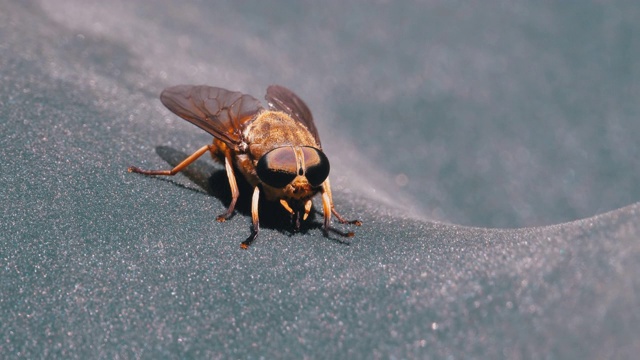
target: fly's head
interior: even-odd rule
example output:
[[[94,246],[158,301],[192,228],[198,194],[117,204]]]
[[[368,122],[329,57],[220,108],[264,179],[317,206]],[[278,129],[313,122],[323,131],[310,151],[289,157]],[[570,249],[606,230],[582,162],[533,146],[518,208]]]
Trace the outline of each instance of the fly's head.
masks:
[[[271,150],[262,156],[257,163],[256,170],[257,175],[261,182],[272,188],[280,190],[280,197],[288,201],[303,203],[317,193],[328,176],[330,169],[329,161],[324,153],[319,149],[308,146],[283,146]]]

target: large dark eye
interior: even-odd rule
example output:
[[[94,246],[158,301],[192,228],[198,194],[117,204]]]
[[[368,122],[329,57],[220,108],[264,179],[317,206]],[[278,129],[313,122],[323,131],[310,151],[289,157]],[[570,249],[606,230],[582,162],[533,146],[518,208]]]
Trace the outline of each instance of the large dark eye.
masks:
[[[304,156],[305,170],[305,175],[310,184],[315,187],[321,185],[329,175],[330,167],[328,159],[322,151],[311,147],[301,147]]]
[[[256,168],[257,174],[261,181],[275,188],[283,188],[294,180],[297,175],[297,166],[295,153],[292,147],[281,147],[270,151],[260,158]]]

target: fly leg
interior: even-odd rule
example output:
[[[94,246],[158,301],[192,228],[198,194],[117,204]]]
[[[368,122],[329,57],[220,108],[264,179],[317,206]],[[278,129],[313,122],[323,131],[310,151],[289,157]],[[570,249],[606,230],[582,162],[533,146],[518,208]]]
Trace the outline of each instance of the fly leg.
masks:
[[[247,249],[256,238],[258,234],[259,230],[259,220],[258,211],[259,195],[260,191],[258,186],[256,186],[253,193],[252,198],[251,208],[252,222],[252,227],[250,236],[246,240],[241,243],[241,249]]]
[[[233,168],[231,164],[231,154],[227,151],[225,155],[225,167],[232,195],[232,199],[230,205],[225,213],[220,215],[216,218],[218,222],[223,222],[230,218],[233,214],[237,200],[239,196],[239,191],[236,180]]]
[[[175,175],[186,168],[188,166],[209,150],[212,150],[212,145],[205,145],[189,156],[171,170],[144,170],[134,166],[130,166],[128,169],[129,172],[142,174],[145,175],[160,175],[171,176]],[[237,185],[233,168],[231,164],[231,154],[227,151],[225,155],[225,167],[231,190],[232,196],[231,204],[225,213],[217,216],[216,221],[223,222],[232,216],[239,194],[239,190]]]
[[[199,149],[176,166],[170,170],[144,170],[134,166],[130,166],[127,171],[129,172],[137,173],[145,175],[160,175],[173,176],[181,171],[209,150],[210,150],[210,145],[205,145]]]
[[[331,231],[336,233],[341,236],[346,237],[352,237],[355,235],[354,232],[343,232],[331,227],[330,225],[331,215],[332,211],[331,210],[332,205],[329,193],[323,190],[322,195],[322,199],[324,218],[323,232],[326,237],[328,237],[328,232]]]
[[[323,191],[328,194],[328,202],[330,206],[330,212],[334,214],[340,223],[345,224],[350,224],[358,226],[362,226],[362,222],[358,220],[348,220],[341,216],[336,210],[334,205],[331,191],[329,178],[327,178],[323,185]],[[325,203],[324,194],[323,196],[323,208]],[[325,217],[326,220],[326,214]],[[325,211],[326,213],[326,208]]]
[[[331,209],[332,212],[336,217],[339,222],[343,224],[349,224],[359,226],[363,225],[361,224],[363,223],[359,220],[347,220],[340,215],[335,209],[336,208],[332,206]]]

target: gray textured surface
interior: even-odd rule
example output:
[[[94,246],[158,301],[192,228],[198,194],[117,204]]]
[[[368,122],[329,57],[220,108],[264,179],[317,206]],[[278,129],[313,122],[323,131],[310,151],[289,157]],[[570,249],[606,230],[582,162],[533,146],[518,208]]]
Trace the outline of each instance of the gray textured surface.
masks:
[[[494,1],[474,5],[432,2],[400,5],[328,2],[290,6],[264,2],[219,4],[166,1],[149,4],[112,1],[0,2],[0,194],[2,199],[0,233],[0,358],[302,357],[372,357],[633,358],[640,350],[640,239],[638,143],[640,82],[638,8],[633,1],[568,5]],[[281,83],[295,90],[311,106],[330,160],[337,205],[344,214],[364,220],[350,246],[323,238],[317,227],[293,236],[274,216],[249,252],[240,250],[239,243],[248,234],[250,220],[245,210],[223,225],[213,221],[228,200],[222,167],[204,159],[184,175],[165,180],[126,173],[127,165],[162,168],[211,140],[209,136],[164,110],[157,97],[163,87],[180,83],[211,84],[262,96],[268,83]]]

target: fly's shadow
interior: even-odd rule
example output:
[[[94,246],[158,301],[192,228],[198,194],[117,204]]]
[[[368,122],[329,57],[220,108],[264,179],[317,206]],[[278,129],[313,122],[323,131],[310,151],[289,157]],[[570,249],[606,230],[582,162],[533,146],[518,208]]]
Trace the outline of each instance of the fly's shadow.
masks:
[[[229,183],[226,172],[222,166],[218,167],[212,165],[211,161],[206,161],[199,158],[180,172],[207,194],[220,200],[226,208],[230,205],[232,197]],[[259,209],[260,227],[273,229],[291,236],[294,232],[291,214],[284,209],[278,202],[268,201],[262,196],[259,203]],[[253,190],[251,186],[235,167],[236,179],[240,194],[235,208],[235,212],[247,217],[251,217],[251,198]],[[159,146],[155,148],[157,154],[173,168],[190,155],[166,146]],[[304,233],[311,229],[321,229],[322,225],[316,221],[317,211],[313,208],[307,220],[302,222],[301,227],[298,231]],[[193,191],[198,190],[184,186],[166,177],[157,177],[182,188],[186,188]],[[211,214],[213,219],[220,214]]]

